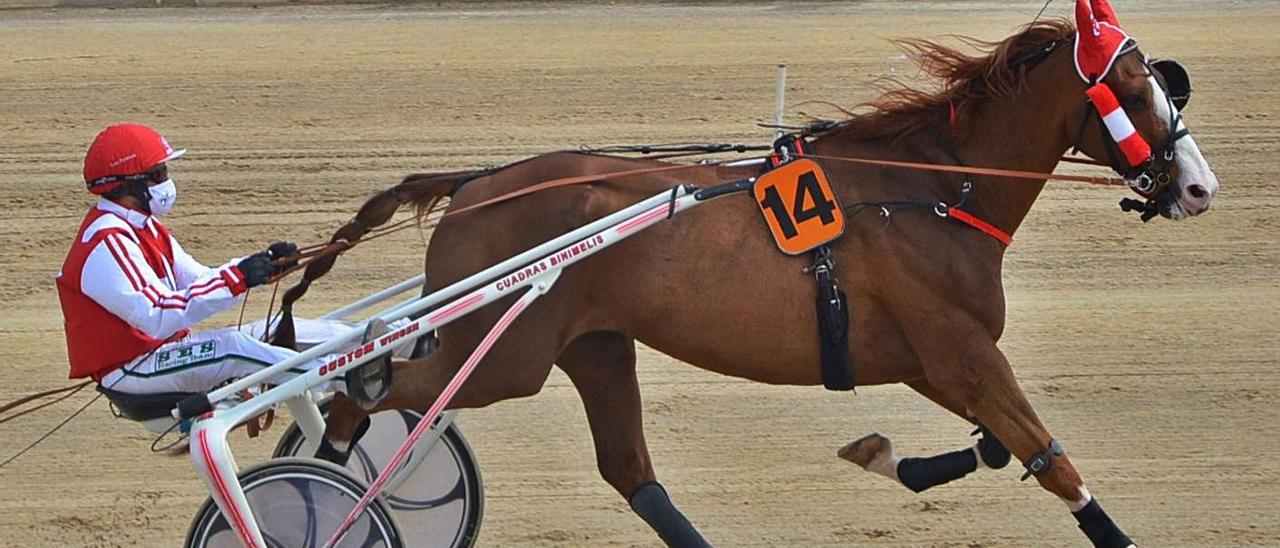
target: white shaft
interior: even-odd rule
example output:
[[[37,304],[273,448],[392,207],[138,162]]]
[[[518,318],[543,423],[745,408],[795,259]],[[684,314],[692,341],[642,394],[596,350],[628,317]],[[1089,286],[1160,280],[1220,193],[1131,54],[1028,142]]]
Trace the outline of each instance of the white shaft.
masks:
[[[411,303],[395,306],[380,313],[375,317],[388,321],[393,321],[433,307],[538,259],[552,252],[667,202],[674,196],[671,190],[665,190],[643,201],[623,209],[529,250]],[[291,358],[280,362],[209,393],[209,402],[215,403],[233,395],[246,388],[261,384],[270,378],[302,363],[346,348],[360,337],[364,330],[363,325],[325,343],[312,347]],[[679,198],[687,195],[691,192],[682,186],[676,189],[674,197]]]

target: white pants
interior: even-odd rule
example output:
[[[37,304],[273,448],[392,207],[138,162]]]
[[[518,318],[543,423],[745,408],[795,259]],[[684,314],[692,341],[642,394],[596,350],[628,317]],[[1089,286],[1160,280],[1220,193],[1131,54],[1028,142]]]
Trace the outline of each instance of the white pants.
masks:
[[[244,377],[273,364],[298,354],[294,350],[270,345],[257,339],[253,334],[261,334],[263,326],[261,321],[238,329],[233,327],[195,333],[176,341],[167,343],[105,376],[99,385],[111,390],[135,394],[147,394],[173,392],[205,392],[230,379]],[[353,329],[354,324],[342,321],[297,319],[295,324],[300,348],[305,349]],[[328,362],[331,356],[324,356],[303,363],[268,380],[273,384],[279,384]]]

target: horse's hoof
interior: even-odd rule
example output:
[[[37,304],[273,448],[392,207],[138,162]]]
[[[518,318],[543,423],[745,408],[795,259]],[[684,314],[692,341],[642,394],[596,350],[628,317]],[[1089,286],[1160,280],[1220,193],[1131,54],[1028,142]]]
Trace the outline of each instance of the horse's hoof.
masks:
[[[892,444],[889,439],[876,433],[872,433],[852,442],[838,450],[837,454],[841,458],[854,463],[865,469],[869,467],[873,461],[882,455],[892,454]]]

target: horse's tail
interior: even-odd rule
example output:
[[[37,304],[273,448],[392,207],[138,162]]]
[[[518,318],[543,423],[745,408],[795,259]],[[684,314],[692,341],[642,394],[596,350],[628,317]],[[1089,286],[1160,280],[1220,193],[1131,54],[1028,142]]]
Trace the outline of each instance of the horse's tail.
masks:
[[[398,184],[382,191],[368,199],[359,209],[354,217],[335,232],[329,241],[332,251],[321,255],[307,265],[299,282],[286,291],[281,301],[281,317],[271,337],[271,344],[296,349],[296,339],[292,311],[293,304],[305,294],[311,283],[323,276],[332,268],[339,255],[374,229],[387,223],[403,205],[412,204],[415,208],[419,219],[424,219],[437,208],[443,198],[449,197],[465,182],[493,171],[487,169],[449,172],[412,174],[406,177]]]

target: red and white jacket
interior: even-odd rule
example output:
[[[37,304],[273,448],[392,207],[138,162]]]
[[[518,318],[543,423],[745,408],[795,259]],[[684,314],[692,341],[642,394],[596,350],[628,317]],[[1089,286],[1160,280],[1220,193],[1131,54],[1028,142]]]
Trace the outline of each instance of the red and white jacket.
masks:
[[[216,269],[205,267],[186,253],[165,227],[154,217],[101,198],[96,206],[89,210],[56,279],[63,314],[70,366],[70,378],[91,377],[96,380],[167,342],[186,336],[189,328],[211,315],[232,308],[247,289],[242,274],[233,262]]]

